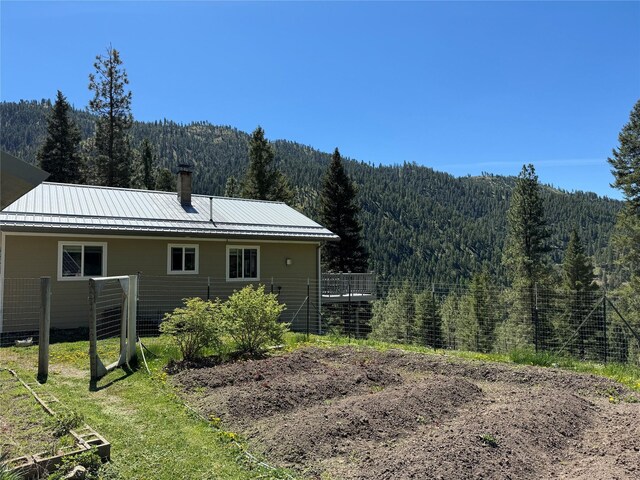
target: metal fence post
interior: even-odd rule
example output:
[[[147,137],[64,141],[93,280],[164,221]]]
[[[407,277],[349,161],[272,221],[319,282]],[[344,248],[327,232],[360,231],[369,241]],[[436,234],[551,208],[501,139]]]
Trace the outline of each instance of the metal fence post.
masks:
[[[539,349],[539,323],[537,303],[537,283],[535,283],[533,287],[533,295],[530,299],[531,302],[532,318],[534,325],[534,338],[535,352],[538,353]]]
[[[604,295],[603,302],[602,301],[603,307],[603,318],[602,322],[603,332],[603,360],[606,365],[608,358],[608,349],[607,326],[607,309],[606,305],[607,301],[606,294],[606,290],[603,295]]]
[[[351,338],[351,277],[349,277],[348,282],[348,312],[347,314],[349,326],[348,329],[348,336],[350,340]]]
[[[51,280],[51,277],[41,277],[40,282],[40,310],[39,337],[38,376],[37,374],[38,381],[42,383],[46,382],[48,376],[49,360],[49,345],[50,323]]]
[[[309,338],[310,330],[310,282],[308,277],[307,280],[307,292],[306,313],[306,335],[307,339]]]

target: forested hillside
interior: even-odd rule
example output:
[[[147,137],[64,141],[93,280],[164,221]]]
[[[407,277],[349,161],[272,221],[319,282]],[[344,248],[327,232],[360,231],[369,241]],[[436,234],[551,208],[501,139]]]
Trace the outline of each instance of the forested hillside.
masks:
[[[506,214],[514,177],[490,176],[457,178],[416,164],[379,166],[346,159],[345,167],[359,189],[365,240],[371,259],[371,269],[391,279],[413,278],[446,283],[464,283],[485,264],[503,281],[504,273],[501,266],[502,248],[506,231]],[[152,122],[135,122],[132,129],[133,145],[137,148],[145,137],[151,142],[160,167],[174,168],[180,161],[194,164],[194,189],[196,193],[222,195],[229,176],[242,177],[248,163],[248,134],[227,126],[216,126],[202,121],[181,125],[168,120]],[[609,239],[621,203],[589,193],[569,193],[546,187],[543,191],[546,216],[552,231],[552,255],[556,264],[561,261],[571,230],[576,226],[595,265],[613,273],[614,268]],[[313,218],[318,218],[318,195],[322,179],[330,160],[330,154],[291,141],[275,140],[276,161],[295,189],[295,206]],[[46,100],[0,104],[1,126],[0,148],[34,164],[36,153],[45,138],[50,102]],[[94,119],[89,113],[75,110],[72,116],[80,128],[87,150],[94,128]]]

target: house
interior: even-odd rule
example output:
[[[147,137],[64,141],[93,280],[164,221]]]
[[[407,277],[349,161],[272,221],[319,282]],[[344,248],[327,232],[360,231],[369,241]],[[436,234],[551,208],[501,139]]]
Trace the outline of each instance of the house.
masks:
[[[164,313],[181,304],[182,297],[195,296],[224,298],[247,283],[265,284],[268,291],[273,291],[287,307],[283,320],[292,322],[293,329],[304,329],[306,320],[300,313],[304,304],[312,305],[316,315],[320,304],[320,250],[322,242],[339,239],[336,235],[284,203],[194,195],[191,191],[192,172],[182,166],[178,174],[178,193],[44,182],[0,212],[0,284],[3,288],[0,298],[0,333],[19,330],[20,297],[39,298],[31,293],[29,286],[21,286],[20,279],[35,279],[49,275],[52,284],[51,327],[70,328],[87,325],[88,279],[92,277],[140,274],[138,319],[158,322]]]
[[[27,192],[35,187],[47,178],[48,174],[42,170],[27,163],[3,151],[0,151],[0,211],[8,206]]]

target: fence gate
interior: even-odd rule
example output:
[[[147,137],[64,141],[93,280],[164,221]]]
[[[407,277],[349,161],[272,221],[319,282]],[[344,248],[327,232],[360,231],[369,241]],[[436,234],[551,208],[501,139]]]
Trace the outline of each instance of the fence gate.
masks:
[[[137,280],[136,275],[95,278],[89,280],[89,326],[90,344],[89,348],[91,380],[97,380],[116,368],[129,363],[136,355]]]

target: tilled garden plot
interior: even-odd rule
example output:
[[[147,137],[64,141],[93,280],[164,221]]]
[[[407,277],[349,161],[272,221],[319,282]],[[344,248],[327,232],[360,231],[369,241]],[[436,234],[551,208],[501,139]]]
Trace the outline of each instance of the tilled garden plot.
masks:
[[[640,479],[640,408],[639,397],[617,383],[603,378],[550,369],[468,361],[447,356],[343,347],[328,349],[302,349],[286,355],[179,372],[174,378],[190,404],[207,416],[221,417],[224,426],[247,437],[253,450],[261,452],[273,464],[293,468],[311,478],[352,479],[400,479],[537,478]]]

